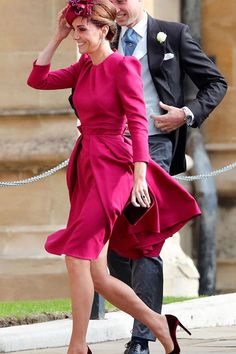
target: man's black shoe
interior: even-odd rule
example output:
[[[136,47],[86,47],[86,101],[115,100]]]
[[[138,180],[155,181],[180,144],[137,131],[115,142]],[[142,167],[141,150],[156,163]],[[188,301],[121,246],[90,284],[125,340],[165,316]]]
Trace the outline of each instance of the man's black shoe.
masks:
[[[137,341],[131,341],[126,344],[126,348],[124,352],[124,354],[150,354],[148,346],[145,346],[141,343]]]

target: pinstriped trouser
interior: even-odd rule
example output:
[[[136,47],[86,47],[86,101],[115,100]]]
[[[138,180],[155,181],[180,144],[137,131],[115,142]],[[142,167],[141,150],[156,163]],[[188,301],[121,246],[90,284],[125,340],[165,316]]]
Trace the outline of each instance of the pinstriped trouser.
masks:
[[[163,294],[163,267],[161,257],[143,258],[136,260],[132,260],[118,256],[113,250],[108,253],[108,262],[111,275],[123,281],[127,284],[132,287],[136,294],[151,308],[156,312],[161,313]],[[149,136],[149,149],[151,158],[168,172],[170,166],[172,155],[172,144],[167,135],[162,135]],[[151,341],[155,341],[155,337],[149,329],[137,320],[134,320],[134,324],[132,334],[133,336],[142,338]]]

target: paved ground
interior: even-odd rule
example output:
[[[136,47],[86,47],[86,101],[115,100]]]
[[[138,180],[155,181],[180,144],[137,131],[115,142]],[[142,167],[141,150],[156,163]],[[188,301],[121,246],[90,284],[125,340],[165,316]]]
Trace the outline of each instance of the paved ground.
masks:
[[[231,327],[223,327],[205,328],[192,330],[192,336],[190,337],[180,330],[178,333],[178,338],[180,339],[181,349],[182,347],[181,354],[209,354],[207,353],[216,354],[228,354],[226,353],[236,354],[236,325]],[[127,341],[123,340],[122,341],[108,342],[96,344],[91,345],[90,347],[94,354],[123,354],[124,346]],[[56,348],[54,349],[49,349],[28,351],[14,352],[16,354],[66,354],[66,348]],[[151,345],[151,353],[154,354],[163,353],[163,351],[157,342]]]

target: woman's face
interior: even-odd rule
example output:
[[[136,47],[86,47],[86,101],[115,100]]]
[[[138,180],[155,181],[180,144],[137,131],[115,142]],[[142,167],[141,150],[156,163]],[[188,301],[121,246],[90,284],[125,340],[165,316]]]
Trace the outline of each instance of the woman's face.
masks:
[[[79,17],[75,18],[72,24],[72,28],[73,38],[77,43],[79,50],[80,54],[86,54],[86,53],[90,54],[97,50],[101,43],[101,39],[103,38],[103,33],[102,29],[97,27],[87,19],[82,17]]]

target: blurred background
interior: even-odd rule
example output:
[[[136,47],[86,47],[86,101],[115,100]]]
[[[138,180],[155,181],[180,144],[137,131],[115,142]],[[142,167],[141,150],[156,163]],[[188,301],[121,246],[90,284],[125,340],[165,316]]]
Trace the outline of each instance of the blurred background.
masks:
[[[33,90],[25,84],[33,62],[50,38],[54,30],[57,13],[65,4],[65,0],[1,0],[0,5],[1,16],[0,27],[1,36],[0,47],[0,181],[23,179],[47,170],[68,158],[77,136],[76,119],[70,108],[67,98],[70,92],[60,91],[45,92]],[[0,188],[0,300],[59,298],[68,297],[66,273],[62,259],[46,254],[43,247],[46,236],[66,223],[69,205],[64,169],[53,176],[36,183],[22,187]],[[196,18],[200,26],[200,38],[203,49],[215,62],[228,81],[229,87],[226,97],[204,125],[201,131],[206,149],[213,169],[217,169],[235,161],[236,153],[236,18],[236,0],[198,0],[191,3],[199,6],[200,12],[195,14],[194,5],[189,13],[191,1],[171,0],[145,0],[145,6],[150,15],[160,19],[179,21]],[[235,275],[236,271],[236,171],[232,170],[215,178],[218,200],[218,215],[216,225],[216,273],[215,292],[220,293],[236,291]],[[67,66],[76,61],[76,48],[70,36],[59,48],[52,63],[52,69]],[[198,237],[195,238],[191,224],[184,232],[188,237],[181,237],[181,246],[185,253],[198,263]],[[194,191],[192,184],[189,188]]]

